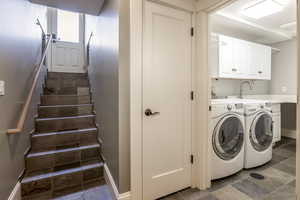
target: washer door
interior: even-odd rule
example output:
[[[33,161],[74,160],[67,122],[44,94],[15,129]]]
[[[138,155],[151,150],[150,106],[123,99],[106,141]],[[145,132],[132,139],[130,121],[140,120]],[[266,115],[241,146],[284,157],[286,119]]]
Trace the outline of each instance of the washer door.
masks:
[[[255,150],[260,152],[264,151],[269,148],[272,144],[273,138],[273,123],[271,115],[267,113],[263,112],[259,114],[258,114],[256,118],[254,120],[251,127],[250,132],[250,139],[251,143]]]
[[[224,160],[230,160],[234,158],[239,154],[243,147],[244,141],[244,131],[243,124],[239,118],[237,117],[239,116],[232,115],[228,115],[223,118],[220,121],[215,128],[213,135],[212,141],[213,145],[213,148],[215,152],[218,156],[219,157]]]

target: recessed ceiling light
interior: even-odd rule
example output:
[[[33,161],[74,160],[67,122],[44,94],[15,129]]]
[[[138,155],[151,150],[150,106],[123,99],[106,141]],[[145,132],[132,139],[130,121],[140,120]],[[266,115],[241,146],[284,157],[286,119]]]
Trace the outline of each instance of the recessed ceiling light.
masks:
[[[280,3],[275,0],[259,0],[261,1],[257,1],[253,4],[248,6],[242,10],[242,14],[251,18],[257,19],[274,14],[275,13],[282,11],[284,6]]]

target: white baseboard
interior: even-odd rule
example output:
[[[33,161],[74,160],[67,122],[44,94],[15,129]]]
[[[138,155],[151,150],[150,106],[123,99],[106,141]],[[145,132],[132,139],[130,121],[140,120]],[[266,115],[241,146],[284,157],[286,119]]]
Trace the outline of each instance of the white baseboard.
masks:
[[[296,139],[297,137],[297,131],[295,130],[286,129],[282,129],[282,136],[284,136],[290,138]]]
[[[128,192],[120,194],[116,185],[113,178],[107,165],[105,163],[104,165],[104,176],[106,181],[111,188],[116,200],[130,200],[131,198],[130,192]]]
[[[18,182],[11,193],[8,199],[9,200],[21,200],[21,184]]]

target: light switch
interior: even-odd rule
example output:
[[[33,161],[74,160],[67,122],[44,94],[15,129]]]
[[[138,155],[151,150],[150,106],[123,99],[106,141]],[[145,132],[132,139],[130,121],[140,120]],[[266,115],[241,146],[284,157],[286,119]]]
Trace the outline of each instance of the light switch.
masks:
[[[5,82],[1,80],[0,81],[0,96],[6,95],[5,94]]]

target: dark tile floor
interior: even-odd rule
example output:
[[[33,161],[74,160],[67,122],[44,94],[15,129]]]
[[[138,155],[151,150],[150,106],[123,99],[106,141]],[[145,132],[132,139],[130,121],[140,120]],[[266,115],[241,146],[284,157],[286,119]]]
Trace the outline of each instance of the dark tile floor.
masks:
[[[115,200],[113,197],[112,192],[108,185],[100,185],[102,186],[98,186],[90,188],[86,190],[74,193],[61,197],[59,197],[52,200]]]
[[[295,189],[296,159],[296,141],[288,138],[283,138],[280,142],[276,144],[273,150],[273,157],[271,161],[265,165],[254,169],[244,170],[232,176],[219,180],[213,181],[212,186],[208,191],[201,191],[197,189],[190,189],[184,190],[160,199],[161,200],[296,200]],[[262,175],[266,178],[262,180],[254,179],[249,175],[254,172]]]

